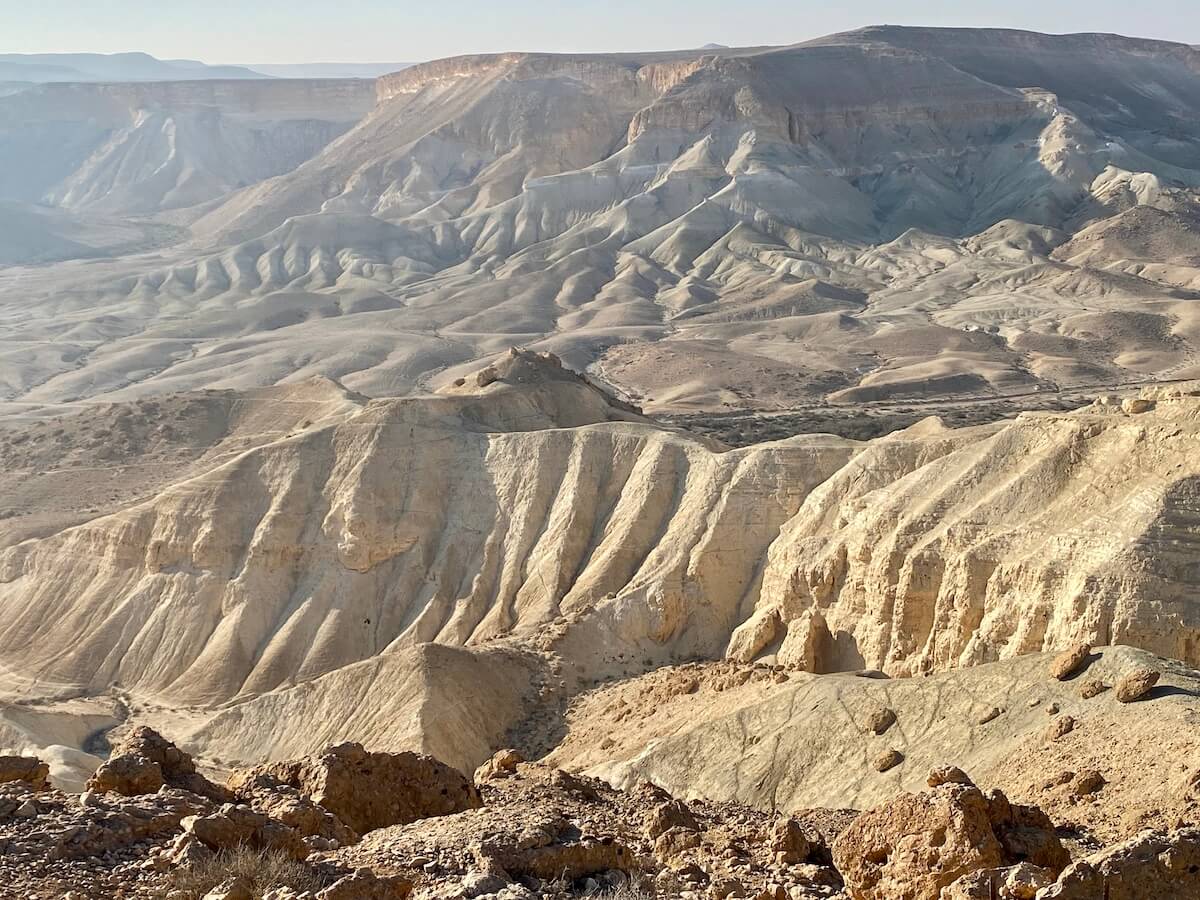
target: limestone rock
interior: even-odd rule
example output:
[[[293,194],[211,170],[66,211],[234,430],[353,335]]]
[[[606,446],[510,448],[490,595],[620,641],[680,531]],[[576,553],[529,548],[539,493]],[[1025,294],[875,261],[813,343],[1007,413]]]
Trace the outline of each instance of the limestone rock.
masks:
[[[244,805],[227,804],[207,815],[186,817],[181,823],[185,831],[210,849],[216,851],[233,849],[242,845],[265,850],[281,850],[296,859],[303,859],[308,856],[310,850],[296,831]]]
[[[472,783],[459,772],[431,757],[413,753],[378,753],[366,751],[360,744],[346,743],[327,749],[320,757],[273,763],[232,773],[227,784],[237,794],[244,786],[264,775],[280,783],[293,787],[333,814],[356,833],[362,835],[374,829],[479,807],[481,803],[478,792]]]
[[[378,876],[370,870],[363,868],[338,880],[328,887],[317,892],[317,900],[406,900],[412,894],[412,882],[398,876]]]
[[[87,790],[92,791],[116,793],[128,796],[156,793],[166,782],[159,764],[143,756],[130,754],[113,757],[100,766],[87,783]]]
[[[799,822],[795,818],[789,817],[779,821],[773,828],[771,838],[771,846],[777,861],[785,865],[792,865],[807,862],[813,850],[813,844],[805,834]]]
[[[653,840],[673,828],[679,828],[690,831],[699,831],[699,825],[689,808],[679,800],[671,800],[655,807],[646,820],[645,828],[646,836]]]
[[[17,782],[28,786],[35,791],[46,790],[49,786],[49,766],[36,757],[22,756],[0,756],[0,784]]]
[[[899,896],[912,900],[939,900],[942,891],[959,879],[981,870],[996,869],[1025,862],[1057,874],[1070,859],[1056,836],[1052,823],[1039,809],[1011,804],[999,790],[985,794],[973,785],[941,780],[935,789],[921,794],[900,794],[890,802],[860,815],[833,843],[833,859],[846,884],[847,891],[854,900],[890,900]]]
[[[1168,833],[1145,831],[1119,844],[1107,848],[1072,864],[1063,871],[1056,882],[1039,893],[1038,900],[1163,900],[1178,900],[1189,897],[1200,897],[1200,829],[1191,828]]]
[[[1064,715],[1056,718],[1047,729],[1045,733],[1045,737],[1047,741],[1055,741],[1070,733],[1076,727],[1076,722],[1074,718],[1068,715]]]
[[[1060,681],[1065,680],[1076,674],[1081,669],[1091,653],[1091,644],[1084,642],[1077,642],[1057,656],[1052,662],[1049,669],[1050,676]]]
[[[1137,701],[1146,696],[1158,682],[1160,674],[1157,670],[1146,667],[1140,667],[1123,675],[1117,682],[1115,686],[1115,695],[1118,702],[1127,703]]]
[[[1084,699],[1091,699],[1109,690],[1109,686],[1099,679],[1090,679],[1083,682],[1080,686],[1080,696]]]
[[[1070,783],[1070,793],[1075,796],[1086,796],[1094,793],[1102,789],[1107,782],[1099,771],[1093,769],[1082,772],[1075,776]]]
[[[492,779],[506,777],[514,773],[518,764],[525,761],[523,756],[514,749],[500,749],[490,759],[475,770],[474,777],[475,784],[479,784]]]
[[[896,715],[893,709],[885,707],[881,707],[872,711],[868,716],[867,722],[868,726],[873,733],[877,735],[883,735],[896,721]]]
[[[205,894],[201,900],[256,900],[251,884],[245,877],[239,876],[225,881]]]
[[[1049,871],[1027,863],[1020,863],[1014,866],[979,870],[962,876],[942,891],[940,900],[1034,900],[1039,890],[1053,883],[1054,875]]]
[[[895,748],[892,748],[879,755],[874,762],[874,766],[875,770],[881,773],[889,771],[902,763],[904,759],[903,754]]]
[[[154,792],[164,784],[205,797],[219,803],[228,802],[234,798],[228,791],[199,774],[190,755],[149,727],[137,726],[120,738],[112,748],[109,758],[88,783],[88,790],[109,791],[129,795]]]
[[[983,725],[995,720],[1002,714],[1002,710],[998,707],[993,706],[979,717],[976,721],[976,724]]]
[[[1001,844],[1006,864],[1027,862],[1056,874],[1070,862],[1070,856],[1058,838],[1054,824],[1046,813],[1037,807],[1011,803],[1000,790],[989,790],[985,795],[988,806],[988,814],[993,832]]]
[[[901,896],[913,900],[938,900],[941,891],[960,877],[980,869],[999,868],[1004,862],[1003,849],[992,831],[987,801],[976,787],[952,783],[929,793],[898,795],[893,801],[859,816],[832,844],[834,865],[844,878],[849,895],[856,900],[890,900]]]
[[[247,804],[254,810],[288,826],[304,837],[315,837],[331,842],[336,846],[350,844],[358,840],[358,835],[335,815],[291,785],[282,782],[265,772],[238,781],[237,799]]]
[[[947,784],[973,785],[972,781],[968,775],[956,766],[947,765],[934,768],[927,778],[928,787],[936,787]]]

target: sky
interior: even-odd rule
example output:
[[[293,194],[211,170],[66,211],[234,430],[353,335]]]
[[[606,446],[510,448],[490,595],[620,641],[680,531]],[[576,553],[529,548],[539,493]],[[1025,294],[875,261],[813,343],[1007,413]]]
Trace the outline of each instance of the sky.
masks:
[[[1001,26],[1051,32],[1102,31],[1200,44],[1200,0],[889,0],[843,0],[838,4],[803,0],[459,0],[322,0],[0,0],[0,53],[145,51],[161,58],[190,58],[212,63],[409,62],[465,53],[517,50],[592,52],[689,48],[712,42],[733,46],[787,44],[870,24]]]

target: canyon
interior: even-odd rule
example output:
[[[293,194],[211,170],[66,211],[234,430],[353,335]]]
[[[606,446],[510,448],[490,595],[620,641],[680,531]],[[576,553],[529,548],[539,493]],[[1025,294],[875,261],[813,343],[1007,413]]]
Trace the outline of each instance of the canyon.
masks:
[[[206,827],[268,835],[326,873],[317,897],[392,896],[372,880],[326,894],[364,865],[397,896],[570,896],[634,887],[626,847],[665,897],[736,896],[813,897],[962,899],[977,873],[1038,883],[1002,896],[1051,899],[1121,886],[1141,848],[1175,861],[1194,851],[1200,705],[1200,316],[1200,51],[1181,44],[1104,35],[878,26],[789,46],[596,55],[507,53],[434,60],[371,78],[261,78],[214,70],[197,79],[17,82],[0,90],[0,749],[24,760],[0,784],[0,826],[31,859],[44,853],[38,815],[93,837],[97,815],[159,824],[115,848],[103,876],[155,896]],[[484,805],[358,830],[299,775],[261,795],[250,787],[334,764],[360,743],[385,761],[423,753],[460,772]],[[978,813],[975,847],[1004,846],[930,887],[928,872],[899,872],[893,825],[912,839],[947,809],[954,822]],[[534,847],[555,860],[591,860],[560,886],[522,854]],[[820,852],[790,852],[777,816],[793,816]],[[1007,828],[1050,834],[1033,854],[1013,851]],[[151,768],[149,728],[179,744]],[[725,846],[767,847],[780,827],[785,861]],[[653,825],[669,814],[707,841]],[[179,753],[197,770],[170,781]]]

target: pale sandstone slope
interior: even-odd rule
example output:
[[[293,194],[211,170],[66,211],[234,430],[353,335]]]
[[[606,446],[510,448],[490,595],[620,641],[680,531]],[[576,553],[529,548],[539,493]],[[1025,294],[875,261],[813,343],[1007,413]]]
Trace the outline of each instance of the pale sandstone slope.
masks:
[[[953,763],[968,772],[979,783],[999,787],[1015,801],[1038,804],[1065,827],[1079,826],[1103,843],[1120,839],[1145,828],[1171,828],[1200,810],[1195,781],[1200,742],[1195,727],[1200,718],[1200,672],[1125,646],[1097,651],[1084,673],[1062,683],[1048,676],[1051,654],[1037,654],[930,676],[890,680],[850,675],[814,676],[793,673],[782,682],[769,669],[706,664],[669,668],[601,687],[576,699],[567,713],[565,737],[547,761],[597,776],[629,789],[648,779],[679,796],[739,801],[767,809],[793,810],[814,807],[870,808],[903,791],[920,791],[931,768]],[[1146,701],[1122,705],[1109,690],[1087,700],[1080,695],[1081,683],[1097,678],[1110,686],[1124,673],[1147,663],[1165,675]],[[1098,771],[1108,784],[1092,794],[1071,791],[1075,775]],[[896,721],[880,735],[871,728],[873,714],[890,709]],[[901,754],[895,766],[880,773],[877,760],[892,748]],[[1055,738],[1053,728],[1069,717],[1074,725]]]
[[[742,600],[755,586],[763,551],[811,489],[843,464],[857,445],[821,436],[722,454],[691,438],[649,426],[589,385],[540,358],[513,354],[480,392],[420,400],[370,401],[339,421],[321,423],[247,451],[135,504],[52,535],[15,544],[0,556],[0,599],[8,612],[0,637],[10,690],[104,690],[115,680],[134,693],[208,705],[313,678],[394,648],[431,640],[460,646],[507,634],[532,633],[559,618],[581,618],[591,644],[581,659],[635,646],[663,659],[679,653],[718,654],[739,617]]]
[[[1069,414],[1026,413],[1009,423],[951,432],[931,422],[877,441],[811,494],[769,550],[757,609],[732,648],[748,658],[781,639],[780,660],[819,672],[869,667],[900,674],[920,673],[1061,647],[1079,638],[1098,644],[1127,643],[1193,663],[1200,662],[1199,621],[1195,607],[1196,445],[1200,435],[1200,403],[1190,391],[1163,389],[1159,399],[1096,404]]]

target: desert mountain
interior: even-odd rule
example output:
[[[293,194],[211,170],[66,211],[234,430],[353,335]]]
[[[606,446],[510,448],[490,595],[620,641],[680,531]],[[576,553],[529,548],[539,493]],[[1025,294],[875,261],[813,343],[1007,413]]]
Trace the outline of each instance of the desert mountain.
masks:
[[[27,345],[53,335],[72,342],[70,365],[45,356],[21,356],[8,399],[51,404],[99,396],[115,400],[211,385],[239,389],[264,386],[299,373],[329,376],[369,395],[397,395],[448,382],[514,343],[555,352],[578,370],[589,367],[651,409],[787,408],[815,401],[878,402],[1026,393],[1196,375],[1195,268],[1187,253],[1147,260],[1156,250],[1096,239],[1123,215],[1194,218],[1200,171],[1195,165],[1200,84],[1196,51],[1182,45],[1101,35],[1046,36],[1021,32],[879,27],[787,47],[597,56],[514,53],[433,61],[378,78],[373,108],[340,140],[328,118],[287,153],[230,153],[200,185],[123,183],[142,128],[26,184],[35,195],[76,208],[140,210],[205,202],[242,183],[251,185],[183,217],[192,238],[166,253],[0,278],[0,339]],[[319,87],[247,81],[253,91],[305,91],[284,103],[333,102],[366,83]],[[17,94],[14,124],[32,116]],[[5,144],[30,157],[25,138]],[[263,319],[260,307],[287,311]]]
[[[372,79],[398,71],[414,64],[412,63],[332,63],[268,64],[252,64],[244,67],[270,77],[293,78],[357,78]]]
[[[0,98],[0,198],[28,203],[46,203],[76,212],[147,215],[213,201],[232,190],[294,168],[354,124],[369,109],[374,95],[369,84],[349,81],[291,82],[218,80],[109,84],[50,84],[30,87]]]
[[[263,73],[240,66],[214,66],[191,60],[161,60],[144,53],[118,53],[114,54],[70,53],[18,54],[0,54],[0,82],[119,82],[142,81],[183,81],[221,79],[251,79],[264,77]]]

